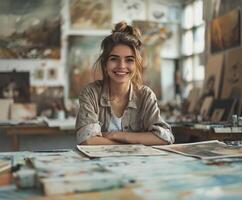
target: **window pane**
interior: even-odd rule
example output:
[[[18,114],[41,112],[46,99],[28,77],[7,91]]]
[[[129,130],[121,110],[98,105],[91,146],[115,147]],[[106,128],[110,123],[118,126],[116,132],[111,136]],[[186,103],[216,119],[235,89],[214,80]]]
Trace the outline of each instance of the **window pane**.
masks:
[[[185,30],[186,29],[192,28],[193,24],[193,6],[194,5],[190,4],[186,6],[185,5],[183,16],[183,21],[182,26]]]
[[[201,64],[199,55],[195,55],[197,56],[194,56],[193,60],[194,68],[194,72],[193,70],[194,74],[194,80],[196,81],[200,81],[204,80],[204,75],[205,71],[204,70],[204,66],[202,65]]]
[[[194,8],[193,13],[194,11],[193,24],[194,26],[198,26],[202,24],[203,24],[203,4],[202,0],[197,0],[199,1],[195,1],[193,5],[193,10]]]
[[[205,39],[204,30],[205,32],[204,27],[205,26],[200,26],[202,27],[197,27],[199,28],[195,29],[194,34],[194,53],[199,53],[203,52],[204,48]]]
[[[193,53],[193,35],[192,31],[187,31],[183,34],[182,41],[182,54],[185,55],[192,55]]]
[[[188,82],[193,80],[193,60],[191,57],[184,59],[182,66],[183,64],[183,71],[182,76],[184,80]]]

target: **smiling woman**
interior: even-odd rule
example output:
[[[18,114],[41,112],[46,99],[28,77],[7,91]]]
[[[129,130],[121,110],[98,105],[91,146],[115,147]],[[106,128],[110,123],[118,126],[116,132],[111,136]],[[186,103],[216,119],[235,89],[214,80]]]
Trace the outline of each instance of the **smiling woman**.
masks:
[[[111,34],[102,41],[101,48],[102,52],[94,65],[98,68],[101,67],[103,78],[88,85],[80,92],[79,100],[80,106],[76,122],[77,140],[78,144],[87,144],[91,145],[102,144],[140,144],[149,145],[170,144],[174,142],[174,137],[171,132],[170,126],[164,122],[160,115],[156,97],[153,91],[149,87],[142,85],[142,77],[143,69],[142,58],[140,53],[142,45],[140,31],[136,28],[131,26],[124,22],[119,22],[115,27]]]

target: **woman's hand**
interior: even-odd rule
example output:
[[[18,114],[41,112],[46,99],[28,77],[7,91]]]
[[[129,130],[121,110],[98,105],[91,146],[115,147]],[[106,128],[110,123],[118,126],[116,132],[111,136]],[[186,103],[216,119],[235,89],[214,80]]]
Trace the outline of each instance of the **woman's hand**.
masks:
[[[123,132],[115,131],[117,132],[107,132],[103,133],[105,132],[102,133],[103,137],[107,138],[107,139],[122,143],[127,143],[127,141],[126,134]]]

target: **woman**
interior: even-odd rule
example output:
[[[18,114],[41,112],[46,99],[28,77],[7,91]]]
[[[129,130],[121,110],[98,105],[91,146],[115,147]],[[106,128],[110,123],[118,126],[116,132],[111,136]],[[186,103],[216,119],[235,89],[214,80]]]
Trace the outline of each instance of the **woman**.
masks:
[[[101,46],[102,52],[95,64],[96,67],[101,67],[103,76],[103,80],[96,81],[90,84],[81,91],[79,98],[80,107],[76,122],[77,138],[78,144],[94,145],[121,144],[136,144],[153,145],[170,144],[174,142],[174,137],[171,132],[169,125],[162,120],[155,95],[149,87],[142,85],[142,59],[140,54],[142,44],[140,38],[141,36],[139,30],[123,22],[119,22],[115,27],[111,34],[103,40]]]

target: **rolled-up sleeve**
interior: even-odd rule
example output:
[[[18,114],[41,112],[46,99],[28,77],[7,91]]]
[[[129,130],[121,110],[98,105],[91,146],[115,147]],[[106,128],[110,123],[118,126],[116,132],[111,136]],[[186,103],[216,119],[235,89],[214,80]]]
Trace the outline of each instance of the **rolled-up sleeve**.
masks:
[[[171,127],[163,120],[160,114],[160,110],[158,106],[157,100],[155,94],[150,90],[147,95],[145,101],[144,112],[144,122],[145,128],[146,130],[151,132],[158,136],[160,138],[166,141],[170,144],[174,143],[175,138],[174,137],[171,131]]]
[[[79,109],[76,120],[76,127],[75,125],[77,139],[77,143],[79,144],[83,142],[89,138],[89,137],[99,135],[101,134],[101,128],[98,119],[97,109],[95,109],[96,105],[95,104],[95,100],[94,95],[91,90],[85,89],[83,90],[82,90],[79,96]]]

